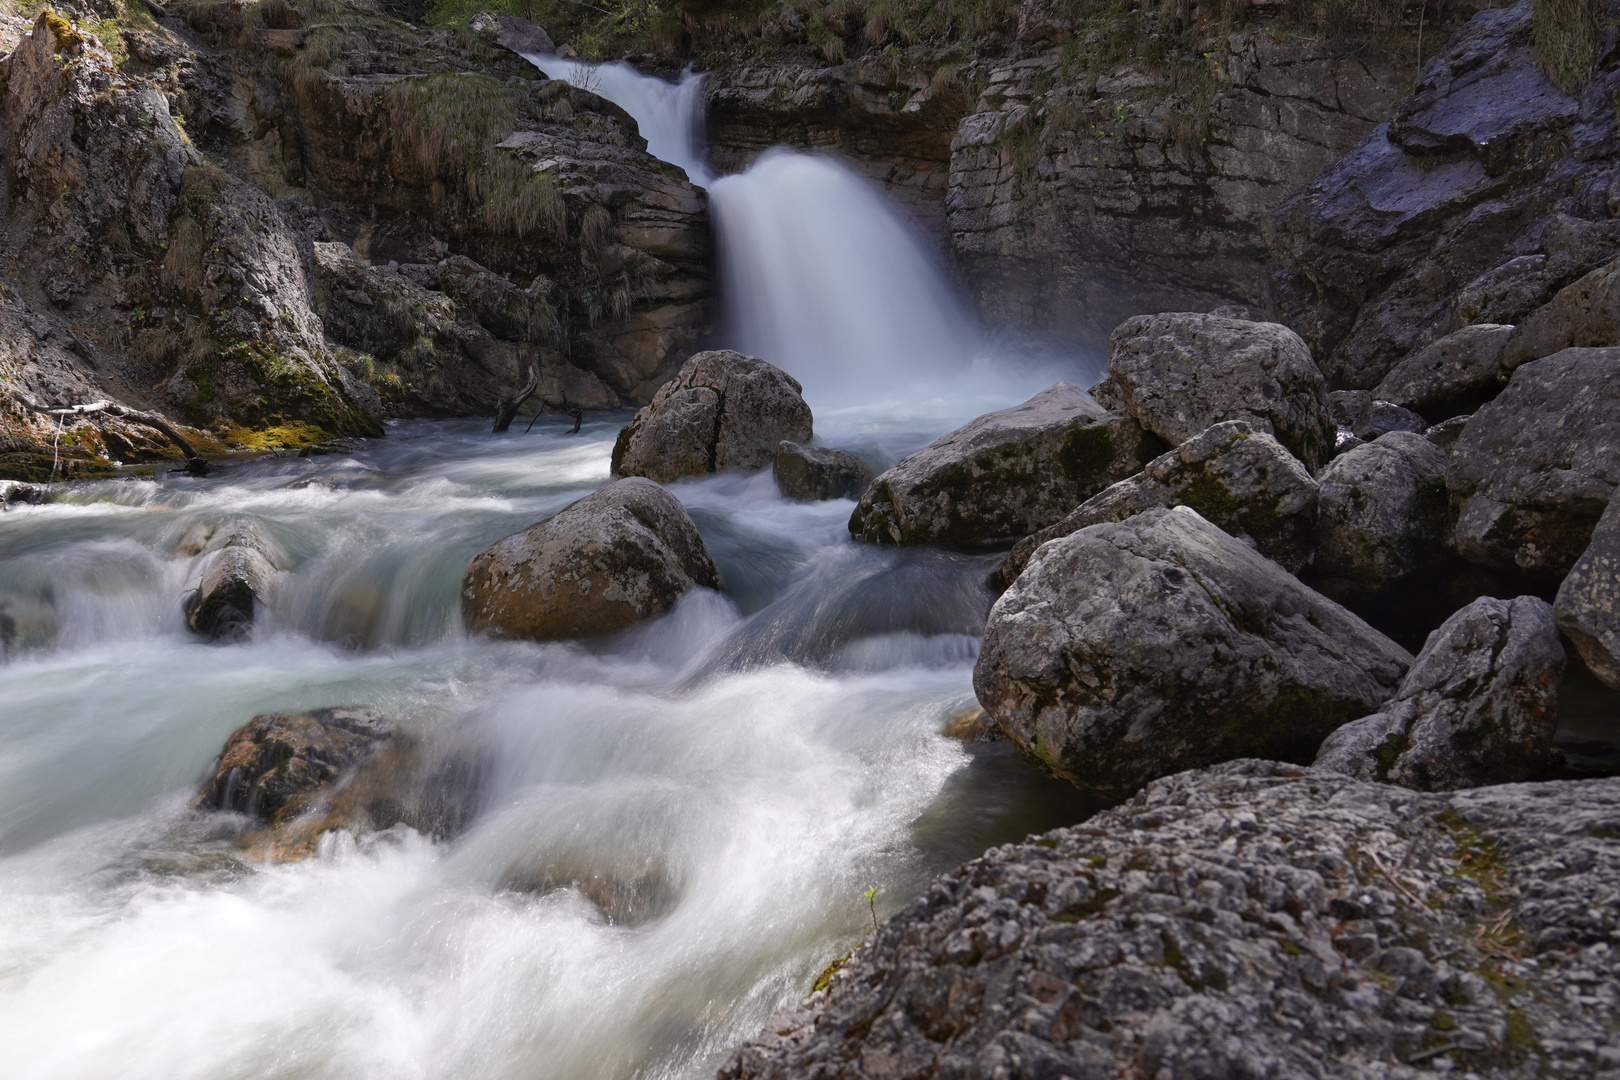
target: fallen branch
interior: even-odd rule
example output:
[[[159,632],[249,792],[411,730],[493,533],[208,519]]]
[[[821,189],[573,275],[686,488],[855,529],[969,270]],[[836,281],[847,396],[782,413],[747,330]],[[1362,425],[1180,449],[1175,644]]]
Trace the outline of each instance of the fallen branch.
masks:
[[[35,413],[64,418],[103,414],[158,430],[180,449],[187,459],[187,471],[193,475],[205,475],[211,470],[209,464],[171,423],[158,414],[138,411],[111,401],[104,400],[82,405],[53,407],[40,405],[21,397],[22,404]]]
[[[495,419],[492,433],[501,433],[507,431],[522,405],[535,394],[539,383],[539,364],[530,363],[527,380],[515,398],[502,404]]]

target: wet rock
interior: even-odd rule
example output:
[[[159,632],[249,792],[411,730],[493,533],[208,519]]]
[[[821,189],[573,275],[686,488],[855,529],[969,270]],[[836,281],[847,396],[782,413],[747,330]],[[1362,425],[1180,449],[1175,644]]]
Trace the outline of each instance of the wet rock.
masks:
[[[0,480],[0,509],[6,509],[14,505],[33,504],[45,502],[47,492],[43,486],[7,480]]]
[[[1331,454],[1336,435],[1325,382],[1300,336],[1282,325],[1192,313],[1169,313],[1131,318],[1116,328],[1111,339],[1110,376],[1117,384],[1130,412],[1146,429],[1176,445],[1214,424],[1229,420],[1245,420],[1268,433],[1314,470]]]
[[[1501,324],[1477,324],[1453,332],[1412,354],[1394,367],[1371,393],[1374,400],[1391,402],[1436,420],[1471,410],[1495,395],[1499,388],[1498,366],[1515,327]]]
[[[1381,706],[1395,691],[1412,660],[1406,651],[1244,544],[1185,508],[1149,510],[1118,524],[1095,525],[1043,546],[991,611],[974,677],[976,696],[1011,740],[1045,768],[1087,790],[1123,796],[1157,776],[1252,754],[1308,762],[1328,732]]]
[[[1620,258],[1594,270],[1559,291],[1551,301],[1528,316],[1511,334],[1500,357],[1500,367],[1504,376],[1526,362],[1551,355],[1567,347],[1612,346],[1620,343]]]
[[[472,31],[492,41],[498,46],[519,54],[552,54],[556,47],[545,30],[531,21],[515,16],[480,12],[467,24]]]
[[[882,472],[862,496],[850,522],[850,532],[861,541],[890,544],[943,544],[976,547],[1016,540],[1052,523],[1101,489],[1138,471],[1153,454],[1155,441],[1132,418],[1108,412],[1075,385],[1058,382],[1019,406],[981,416]]]
[[[250,522],[198,523],[183,537],[176,552],[183,556],[204,556],[198,584],[182,600],[183,615],[189,630],[211,641],[230,642],[244,639],[251,631],[259,605],[267,603],[275,581],[279,549]]]
[[[1620,495],[1613,497],[1595,529],[1590,543],[1559,588],[1555,602],[1555,609],[1559,627],[1575,645],[1587,667],[1608,685],[1620,690]]]
[[[399,735],[398,726],[371,707],[345,706],[295,714],[266,714],[255,717],[228,738],[213,774],[196,798],[199,807],[238,812],[272,825],[286,823],[307,808],[313,796],[331,786],[344,772]]]
[[[497,542],[473,560],[462,583],[463,617],[469,629],[506,637],[545,640],[611,633],[668,610],[691,587],[719,588],[718,573],[696,528],[677,499],[652,481],[634,477],[619,480],[568,506],[549,519]]]
[[[1325,739],[1314,764],[1363,779],[1389,782],[1421,790],[1450,790],[1533,778],[1548,762],[1558,721],[1557,696],[1566,661],[1551,606],[1536,597],[1523,596],[1511,601],[1483,597],[1456,613],[1431,634],[1395,696],[1380,712],[1343,726]]]
[[[1422,572],[1439,569],[1450,558],[1455,522],[1450,510],[1445,478],[1446,453],[1422,435],[1397,430],[1335,457],[1321,472],[1315,571],[1325,576],[1343,579],[1354,589],[1378,591]]]
[[[808,441],[813,435],[813,417],[797,380],[767,362],[728,350],[704,352],[691,357],[681,369],[621,431],[613,450],[612,467],[615,476],[643,476],[666,483],[684,476],[722,471],[759,469],[773,462],[781,440]]]
[[[1428,426],[1422,416],[1393,402],[1378,399],[1368,391],[1335,391],[1329,395],[1331,412],[1338,430],[1338,443],[1341,451],[1359,443],[1373,440],[1392,431],[1423,432]]]
[[[1503,786],[1430,795],[1270,762],[1244,761],[1158,781],[1130,801],[1080,824],[993,849],[939,878],[890,920],[804,1004],[777,1014],[719,1070],[722,1080],[774,1080],[825,1075],[890,1080],[920,1076],[1359,1077],[1472,1073],[1486,1080],[1529,1074],[1605,1076],[1619,1047],[1613,1027],[1620,981],[1609,957],[1620,914],[1606,899],[1620,886],[1620,851],[1609,836],[1620,801],[1620,779]],[[1498,923],[1520,929],[1524,961],[1506,961],[1502,946],[1480,932]]]
[[[1017,578],[1040,545],[1091,525],[1121,521],[1149,509],[1188,505],[1225,532],[1244,540],[1294,574],[1310,563],[1315,542],[1318,485],[1302,463],[1271,437],[1244,421],[1230,421],[1215,425],[1148,464],[1140,474],[1106,488],[1057,523],[1018,541],[996,574],[996,582],[1004,588]]]
[[[842,498],[858,499],[875,478],[875,470],[862,459],[850,452],[823,447],[812,447],[785,440],[779,443],[773,463],[773,474],[782,493],[792,499],[805,502]]]
[[[1519,366],[1501,394],[1472,415],[1450,454],[1446,481],[1453,497],[1462,500],[1456,535],[1458,551],[1466,558],[1483,564],[1554,576],[1566,574],[1588,545],[1594,527],[1620,480],[1620,348],[1568,350]]]

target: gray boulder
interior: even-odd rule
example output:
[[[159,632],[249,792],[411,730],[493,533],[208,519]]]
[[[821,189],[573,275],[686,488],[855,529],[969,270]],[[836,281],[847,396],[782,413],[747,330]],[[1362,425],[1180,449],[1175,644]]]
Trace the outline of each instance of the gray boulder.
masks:
[[[1020,405],[980,417],[907,458],[877,477],[861,498],[848,527],[857,539],[875,543],[985,546],[1021,538],[1052,523],[1103,488],[1138,471],[1153,455],[1153,441],[1132,418],[1108,412],[1077,386],[1058,382]]]
[[[1620,493],[1613,497],[1595,529],[1590,543],[1558,590],[1554,606],[1559,627],[1571,640],[1588,668],[1609,686],[1620,689]]]
[[[1526,1076],[1611,1077],[1620,1048],[1620,968],[1611,962],[1612,935],[1620,932],[1620,846],[1612,839],[1620,779],[1503,786],[1429,795],[1270,762],[1244,761],[1157,781],[1132,800],[1077,825],[997,847],[935,880],[890,919],[802,1004],[777,1014],[720,1069],[720,1080],[802,1080],[806,1078],[1017,1080],[1102,1077],[1363,1080],[1471,1075],[1486,1080]],[[1511,927],[1514,944],[1505,946],[1494,926]]]
[[[996,582],[1004,588],[1017,578],[1040,545],[1091,525],[1121,521],[1150,509],[1187,505],[1227,532],[1252,544],[1259,552],[1296,574],[1310,562],[1314,545],[1318,486],[1304,465],[1268,434],[1255,431],[1247,421],[1228,421],[1212,427],[1149,463],[1141,473],[1106,488],[1057,523],[1018,541],[996,573]]]
[[[1442,450],[1423,436],[1402,431],[1382,435],[1335,458],[1321,472],[1315,570],[1323,576],[1342,579],[1355,589],[1375,591],[1441,564],[1449,557],[1455,520],[1451,515],[1445,477],[1447,458]]]
[[[1529,315],[1513,332],[1500,357],[1500,367],[1505,374],[1527,362],[1554,354],[1568,347],[1609,346],[1620,344],[1620,258],[1589,272],[1554,295],[1552,300]]]
[[[1395,697],[1379,712],[1346,725],[1327,736],[1314,764],[1368,780],[1394,783],[1420,790],[1449,790],[1530,779],[1547,765],[1558,720],[1557,695],[1566,660],[1551,606],[1536,597],[1523,596],[1511,601],[1483,597],[1457,612],[1430,635]]]
[[[614,632],[668,610],[691,587],[719,588],[718,573],[696,528],[677,499],[662,487],[642,478],[621,479],[568,506],[549,519],[495,543],[472,561],[462,583],[463,617],[469,629],[503,637],[542,640],[582,637]]]
[[[44,503],[47,496],[47,489],[40,485],[8,480],[0,480],[0,511],[15,505]]]
[[[469,29],[491,41],[500,47],[519,54],[547,55],[555,52],[555,47],[547,32],[535,23],[517,16],[480,12],[469,22]]]
[[[875,470],[862,459],[850,452],[823,447],[806,446],[784,439],[779,445],[773,461],[773,474],[782,493],[789,498],[805,502],[844,498],[858,499],[875,478]]]
[[[237,520],[221,522],[200,521],[189,528],[176,549],[183,556],[200,556],[196,585],[182,599],[182,613],[189,630],[211,641],[230,642],[244,639],[251,631],[259,606],[268,603],[276,579],[277,563],[286,561],[283,552],[251,521]]]
[[[1168,313],[1133,317],[1112,333],[1109,372],[1131,414],[1147,429],[1175,446],[1221,421],[1243,419],[1270,434],[1314,470],[1331,455],[1335,442],[1335,427],[1328,403],[1326,382],[1302,338],[1280,324],[1193,313]]]
[[[1572,348],[1518,367],[1504,391],[1472,416],[1450,454],[1446,481],[1453,497],[1462,501],[1456,533],[1458,551],[1473,562],[1560,577],[1569,571],[1591,540],[1592,531],[1620,480],[1620,348],[1594,349]]]
[[[642,476],[666,483],[683,476],[734,470],[752,471],[771,464],[782,439],[805,443],[813,436],[813,418],[799,383],[783,371],[759,359],[728,350],[698,353],[685,362],[676,377],[658,390],[651,403],[641,409],[619,435],[612,454],[612,469],[615,476]]]
[[[1331,411],[1339,433],[1338,443],[1341,449],[1378,438],[1392,431],[1423,432],[1429,424],[1419,414],[1391,401],[1381,400],[1369,391],[1335,391],[1329,395]]]
[[[1498,365],[1515,327],[1503,324],[1478,324],[1462,328],[1422,348],[1396,365],[1371,393],[1374,398],[1400,405],[1436,420],[1470,410],[1496,394],[1499,388]]]
[[[1465,429],[1470,416],[1466,414],[1452,417],[1428,428],[1424,431],[1424,437],[1443,451],[1449,452],[1459,439]]]
[[[990,613],[974,679],[977,697],[1008,737],[1045,768],[1087,790],[1117,797],[1171,772],[1255,754],[1307,762],[1330,731],[1381,706],[1395,691],[1413,658],[1402,647],[1185,507],[1145,512],[1122,523],[1092,526],[1043,546]]]

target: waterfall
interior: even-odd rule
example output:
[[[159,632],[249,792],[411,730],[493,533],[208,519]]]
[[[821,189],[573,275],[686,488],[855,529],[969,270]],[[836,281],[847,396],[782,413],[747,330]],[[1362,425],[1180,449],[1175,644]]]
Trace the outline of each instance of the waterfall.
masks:
[[[642,74],[624,63],[594,65],[535,54],[527,58],[545,73],[610,99],[635,117],[653,155],[685,169],[692,182],[708,187],[719,241],[724,321],[719,344],[766,359],[799,379],[810,402],[818,408],[868,405],[905,394],[930,398],[964,375],[981,342],[978,323],[953,294],[925,244],[879,190],[831,157],[776,148],[762,155],[744,174],[714,178],[704,158],[702,76],[689,73],[677,84]]]

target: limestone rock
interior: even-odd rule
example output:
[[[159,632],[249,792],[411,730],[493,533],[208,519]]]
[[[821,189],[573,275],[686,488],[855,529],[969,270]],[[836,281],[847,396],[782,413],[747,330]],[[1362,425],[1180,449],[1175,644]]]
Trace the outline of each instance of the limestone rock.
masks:
[[[1315,572],[1348,581],[1353,588],[1377,591],[1425,570],[1435,569],[1448,558],[1455,526],[1445,485],[1446,454],[1422,435],[1399,431],[1380,436],[1333,459],[1321,473]]]
[[[805,446],[785,439],[779,444],[773,463],[773,474],[783,495],[798,501],[816,501],[841,498],[858,499],[875,478],[875,470],[863,460],[850,452],[823,447]]]
[[[1305,467],[1270,435],[1256,431],[1246,421],[1228,421],[1212,427],[1149,463],[1140,474],[1115,484],[1091,498],[1060,521],[1016,543],[995,577],[1004,588],[1019,576],[1039,545],[1095,524],[1121,521],[1149,509],[1188,505],[1222,530],[1247,542],[1294,574],[1311,561],[1317,513],[1317,484]]]
[[[331,785],[344,772],[400,733],[396,725],[375,709],[358,705],[314,710],[303,714],[266,714],[255,717],[228,738],[212,777],[206,782],[196,801],[200,807],[239,812],[272,825],[289,821],[307,806],[312,796]]]
[[[1176,445],[1214,424],[1229,420],[1246,420],[1270,434],[1314,470],[1330,455],[1336,437],[1324,380],[1299,336],[1282,325],[1192,313],[1168,313],[1130,318],[1113,331],[1109,370],[1132,414],[1146,429]]]
[[[1314,764],[1368,780],[1386,781],[1421,790],[1450,790],[1533,778],[1547,763],[1558,721],[1557,696],[1566,661],[1551,606],[1536,597],[1523,596],[1511,601],[1484,597],[1461,609],[1431,634],[1395,696],[1380,712],[1339,728],[1325,739]]]
[[[1587,667],[1608,685],[1620,690],[1620,493],[1610,502],[1594,531],[1590,543],[1561,585],[1556,596],[1555,607],[1559,627],[1575,645]]]
[[[1381,400],[1368,391],[1334,391],[1329,395],[1330,407],[1338,432],[1338,444],[1341,452],[1361,442],[1374,440],[1392,431],[1423,432],[1429,426],[1420,414],[1390,401]]]
[[[855,538],[875,543],[983,546],[1023,537],[1058,520],[1073,507],[1109,485],[1138,471],[1151,456],[1154,442],[1133,419],[1108,412],[1075,385],[1059,382],[1018,406],[981,416],[882,472],[862,496],[849,524]]]
[[[720,1069],[720,1080],[971,1078],[1213,1077],[1388,1078],[1472,1073],[1484,1080],[1531,1075],[1609,1076],[1620,1044],[1616,1029],[1620,976],[1611,960],[1612,935],[1620,931],[1620,848],[1611,837],[1620,802],[1620,779],[1503,786],[1432,795],[1269,762],[1244,761],[1157,781],[1130,801],[1083,823],[998,847],[940,877],[884,924],[817,993],[775,1016]],[[1480,930],[1498,924],[1516,928],[1515,961]]]
[[[1330,730],[1375,710],[1394,693],[1412,660],[1408,653],[1341,607],[1303,585],[1277,565],[1185,508],[1149,510],[1121,523],[1092,526],[1043,546],[991,611],[974,679],[978,699],[1013,742],[1050,771],[1087,790],[1121,796],[1167,773],[1255,754],[1307,762]]]
[[[1397,364],[1372,391],[1372,398],[1401,405],[1435,421],[1474,409],[1499,391],[1498,366],[1515,328],[1505,324],[1480,324],[1467,326],[1424,347]]]
[[[1571,349],[1519,366],[1502,394],[1473,414],[1451,452],[1446,481],[1453,497],[1463,500],[1456,532],[1458,552],[1472,561],[1547,575],[1567,574],[1591,539],[1592,530],[1620,480],[1620,348]]]
[[[640,410],[620,434],[613,450],[612,467],[615,476],[643,476],[666,483],[683,476],[733,470],[755,470],[772,463],[781,440],[808,441],[813,435],[813,417],[797,380],[762,360],[727,350],[700,353],[687,360],[674,380],[661,387],[649,405]]]
[[[635,477],[618,480],[559,511],[555,516],[497,542],[473,560],[462,584],[463,616],[468,628],[505,637],[544,640],[589,636],[614,632],[668,610],[684,592],[695,586],[719,588],[718,574],[699,533],[677,499],[651,480]]]
[[[1561,290],[1546,304],[1529,315],[1511,334],[1500,357],[1500,366],[1504,374],[1529,361],[1552,355],[1568,347],[1609,346],[1620,345],[1620,258],[1597,268]]]

